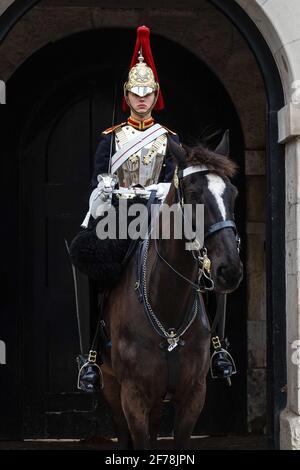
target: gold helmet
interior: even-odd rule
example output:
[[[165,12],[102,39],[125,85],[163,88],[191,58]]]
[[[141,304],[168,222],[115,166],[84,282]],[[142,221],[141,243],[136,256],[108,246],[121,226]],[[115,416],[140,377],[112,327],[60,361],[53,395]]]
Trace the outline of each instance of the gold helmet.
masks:
[[[135,94],[142,97],[152,92],[156,92],[159,88],[159,85],[156,81],[152,69],[144,62],[144,58],[140,50],[138,59],[138,63],[130,69],[127,82],[125,82],[124,87],[124,93],[130,91]]]
[[[124,85],[124,94],[125,98],[129,91],[139,96],[143,97],[150,93],[155,92],[156,94],[156,102],[154,110],[162,110],[164,107],[164,101],[160,89],[155,65],[150,46],[150,29],[144,25],[137,28],[137,36],[135,48],[131,62],[128,78]],[[123,109],[124,111],[128,110],[126,101],[124,98],[123,103]]]

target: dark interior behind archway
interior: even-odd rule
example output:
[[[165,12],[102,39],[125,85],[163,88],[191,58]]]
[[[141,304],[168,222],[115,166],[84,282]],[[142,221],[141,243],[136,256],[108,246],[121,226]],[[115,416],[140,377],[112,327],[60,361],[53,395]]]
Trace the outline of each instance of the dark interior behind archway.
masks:
[[[118,92],[115,123],[125,120],[120,108],[122,89],[135,40],[135,32],[127,30],[106,30],[78,34],[47,46],[28,59],[9,81],[7,85],[7,99],[14,116],[15,140],[10,151],[10,157],[7,161],[8,169],[21,168],[20,176],[24,193],[20,196],[27,208],[23,239],[29,244],[23,247],[29,257],[37,245],[33,245],[27,228],[34,227],[36,239],[48,238],[45,244],[41,243],[35,257],[38,272],[46,271],[47,285],[57,288],[55,306],[64,305],[60,286],[65,287],[65,292],[71,292],[71,283],[64,278],[69,274],[61,246],[57,247],[57,231],[61,236],[70,235],[78,227],[87,204],[94,152],[102,130],[111,125],[114,89],[116,84]],[[231,129],[231,153],[241,168],[240,175],[236,180],[241,196],[238,202],[238,226],[244,228],[243,141],[239,120],[231,101],[221,83],[203,62],[180,46],[163,38],[152,35],[152,47],[167,107],[157,118],[164,124],[178,132],[183,142],[190,142],[218,130]],[[235,356],[240,370],[235,389],[228,391],[223,383],[213,384],[209,393],[208,407],[203,416],[207,424],[198,428],[206,432],[235,431],[244,429],[246,393],[245,381],[246,313],[239,311],[241,300],[245,304],[245,283],[239,295],[231,297],[233,314],[229,319],[229,328]],[[43,390],[52,396],[49,407],[57,411],[59,393],[62,386],[71,387],[71,375],[68,383],[61,382],[57,368],[50,377],[44,376]],[[63,318],[63,311],[58,313],[61,332],[68,330],[72,311]],[[37,299],[29,299],[27,311],[37,302],[41,308],[45,301],[41,289],[37,289]],[[49,365],[53,359],[49,353],[56,354],[50,335],[48,339],[48,351],[44,351]],[[77,344],[68,346],[68,351],[61,349],[60,353],[71,359],[75,356]],[[30,437],[35,432],[41,437],[42,427],[35,430],[33,421],[25,433]],[[53,420],[51,435],[62,431]],[[34,319],[38,317],[38,312],[32,319],[32,335],[37,332]],[[35,412],[36,420],[41,423],[38,413],[44,413],[38,405]],[[84,435],[90,432],[87,424],[81,428]],[[213,148],[221,133],[209,142]],[[48,323],[49,331],[54,331],[56,324]],[[61,201],[70,198],[69,203],[64,208]],[[47,209],[39,202],[45,196]],[[48,242],[50,247],[50,254],[44,252]],[[27,273],[34,277],[34,266]],[[61,267],[61,273],[57,273],[57,261]],[[65,222],[72,212],[72,222]],[[74,324],[70,334],[76,336]],[[67,301],[65,305],[70,309],[74,307]],[[100,418],[97,427],[102,428],[103,424]],[[31,344],[28,336],[24,346]]]
[[[87,81],[96,89],[106,90],[107,100],[110,106],[111,115],[103,113],[97,127],[100,133],[107,125],[111,125],[114,89],[116,85],[117,93],[115,122],[123,121],[126,116],[121,112],[121,99],[135,40],[135,32],[121,29],[115,30],[106,29],[78,34],[48,45],[36,53],[24,63],[7,83],[7,100],[10,105],[27,106],[31,108],[32,102],[46,97],[45,90],[50,90],[56,87],[65,93],[64,84],[68,83],[72,76],[73,87],[77,87],[78,95],[87,92]],[[165,97],[166,109],[160,113],[156,113],[157,119],[179,133],[182,140],[187,143],[205,139],[211,134],[230,128],[232,139],[232,154],[239,164],[243,165],[243,155],[239,152],[235,152],[235,147],[243,145],[240,123],[232,102],[221,82],[204,62],[183,47],[160,36],[152,34],[151,42],[159,77],[161,88]],[[74,92],[71,86],[70,91],[65,97],[65,102],[72,98]],[[217,134],[211,144],[218,142]]]

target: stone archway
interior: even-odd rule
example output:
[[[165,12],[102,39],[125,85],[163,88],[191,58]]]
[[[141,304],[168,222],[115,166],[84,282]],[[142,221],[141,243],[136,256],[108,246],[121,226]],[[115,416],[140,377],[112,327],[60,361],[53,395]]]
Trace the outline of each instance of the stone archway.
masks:
[[[286,271],[286,283],[287,299],[285,307],[287,323],[287,375],[288,405],[281,418],[281,448],[299,448],[299,422],[300,408],[299,397],[297,392],[299,385],[299,364],[293,364],[290,359],[299,329],[299,277],[297,265],[299,256],[298,245],[299,234],[298,232],[299,202],[297,197],[299,184],[299,168],[297,162],[299,155],[299,104],[295,90],[300,64],[300,42],[297,31],[296,23],[300,6],[297,0],[291,0],[288,6],[282,7],[281,1],[256,0],[250,3],[246,0],[239,0],[230,2],[225,10],[220,0],[211,1],[235,21],[236,16],[236,8],[238,3],[255,24],[265,39],[276,61],[284,91],[285,105],[278,114],[279,132],[279,141],[285,144],[286,208],[286,263],[285,267],[283,252],[280,261],[276,266],[276,246],[282,246],[282,232],[272,237],[271,252],[274,256],[270,259],[269,270],[275,274],[274,267],[280,268],[276,275],[283,276]],[[276,180],[280,185],[281,194],[277,194],[275,199],[269,198],[270,206],[274,212],[277,201],[280,208],[283,187],[281,183],[283,177],[282,170],[284,166],[282,156],[276,142],[271,142],[269,149],[269,161],[273,163],[269,192],[270,197]],[[276,312],[274,330],[284,323],[286,319],[282,319],[281,302],[276,306],[276,297],[269,298],[269,311],[273,320]],[[276,135],[278,108],[271,108],[270,127],[274,135]],[[276,223],[285,223],[278,211],[275,219],[269,220],[275,228]],[[264,70],[263,59],[257,50],[256,57]],[[246,28],[240,25],[240,28],[248,39],[252,36],[247,34]],[[280,381],[276,381],[276,393],[280,395],[278,388]],[[265,68],[265,78],[268,83],[268,72]],[[14,2],[6,0],[4,6]],[[275,386],[271,380],[270,387]],[[279,292],[284,295],[284,289]]]
[[[299,300],[299,238],[299,201],[300,171],[299,167],[300,143],[300,106],[299,91],[300,63],[299,2],[293,0],[283,6],[281,1],[266,2],[257,0],[251,3],[244,0],[236,0],[254,22],[266,40],[279,69],[285,97],[285,106],[278,112],[279,142],[285,144],[285,168],[286,190],[285,200],[286,224],[285,236],[286,240],[285,248],[286,254],[286,337],[287,343],[286,356],[287,378],[287,407],[282,413],[280,419],[280,449],[300,449],[300,398],[299,394],[300,378],[299,368],[300,364],[299,355],[295,357],[295,352],[299,346],[300,317]]]
[[[25,288],[23,312],[28,322],[23,352],[25,376],[23,402],[31,418],[25,421],[26,437],[44,437],[43,429],[51,426],[51,438],[89,435],[93,428],[91,422],[97,423],[97,431],[102,434],[112,432],[111,425],[98,417],[106,415],[104,406],[99,399],[97,413],[86,409],[87,403],[78,404],[78,395],[74,389],[74,368],[70,367],[65,371],[56,367],[63,350],[67,364],[72,364],[77,344],[72,285],[63,240],[71,240],[80,224],[88,196],[88,186],[95,148],[100,132],[111,120],[114,77],[118,85],[116,122],[124,121],[126,116],[120,115],[123,70],[127,68],[127,63],[118,62],[119,71],[111,61],[111,51],[102,54],[101,63],[91,52],[93,43],[104,44],[109,43],[115,55],[119,50],[121,59],[126,61],[126,44],[131,40],[131,31],[126,29],[113,30],[109,28],[72,35],[33,54],[15,73],[8,82],[10,104],[16,111],[21,101],[23,105],[19,111],[21,137],[17,146],[20,159],[16,160],[16,152],[12,151],[10,160],[21,167],[22,207],[21,212],[26,213],[20,230],[23,243],[20,253],[24,253],[25,279],[33,279]],[[243,145],[238,116],[223,86],[206,66],[177,44],[152,35],[152,46],[159,44],[161,56],[157,62],[160,73],[160,81],[168,107],[160,118],[168,127],[178,129],[183,140],[198,135],[202,120],[203,126],[210,120],[222,128],[230,128],[232,157],[243,165]],[[223,384],[214,384],[209,380],[206,406],[196,431],[207,434],[244,432],[246,428],[245,404],[246,400],[246,317],[240,314],[239,305],[246,304],[245,284],[228,301],[231,349],[240,372],[232,386],[224,389]],[[240,232],[244,232],[244,177],[242,173],[235,183],[240,189],[240,209],[236,214]],[[68,396],[68,406],[77,410],[72,417],[66,410],[54,408],[66,392]],[[193,69],[193,77],[186,76],[185,69],[176,72],[175,56]],[[30,81],[36,74],[40,75],[38,88]],[[38,336],[37,331],[47,331],[47,349],[43,335]],[[46,362],[49,366],[43,375],[35,375],[34,371],[45,370]],[[27,383],[29,377],[33,390],[40,389],[34,396]],[[194,90],[202,79],[202,87],[195,95]],[[213,96],[206,91],[210,86],[213,90]],[[189,108],[189,122],[184,113]],[[68,338],[64,340],[64,333],[69,330]],[[177,72],[177,84],[172,80]],[[22,95],[26,85],[26,98]],[[171,97],[177,96],[177,104]],[[61,65],[57,69],[56,60]],[[202,115],[197,111],[202,107]]]

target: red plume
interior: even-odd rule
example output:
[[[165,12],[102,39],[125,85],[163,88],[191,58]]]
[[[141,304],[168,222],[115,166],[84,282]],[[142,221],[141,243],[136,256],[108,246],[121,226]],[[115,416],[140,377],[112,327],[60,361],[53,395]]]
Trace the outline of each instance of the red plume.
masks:
[[[145,63],[152,69],[156,82],[159,83],[156,69],[151,49],[150,42],[150,29],[145,26],[141,26],[137,28],[137,37],[135,47],[130,66],[130,69],[138,63],[138,57],[140,49],[144,58]],[[164,100],[161,92],[159,89],[159,94],[154,110],[158,111],[164,109]],[[124,112],[128,109],[127,103],[123,97],[123,101],[122,106]]]

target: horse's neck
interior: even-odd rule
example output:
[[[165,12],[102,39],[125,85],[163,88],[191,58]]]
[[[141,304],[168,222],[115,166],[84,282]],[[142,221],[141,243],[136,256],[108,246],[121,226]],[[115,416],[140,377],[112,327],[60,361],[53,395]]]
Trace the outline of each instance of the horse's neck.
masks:
[[[177,271],[187,279],[195,283],[197,272],[197,266],[191,255],[185,249],[185,241],[172,238],[169,240],[151,240],[149,249],[148,280],[148,290],[153,309],[158,315],[160,319],[165,321],[168,327],[177,327],[181,322],[183,317],[192,307],[194,300],[194,291],[191,285],[176,272]],[[166,264],[157,253],[157,249],[167,262]]]

